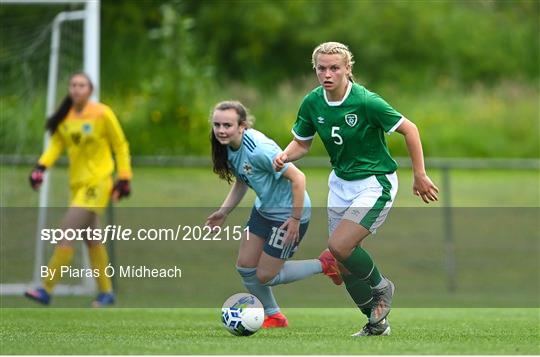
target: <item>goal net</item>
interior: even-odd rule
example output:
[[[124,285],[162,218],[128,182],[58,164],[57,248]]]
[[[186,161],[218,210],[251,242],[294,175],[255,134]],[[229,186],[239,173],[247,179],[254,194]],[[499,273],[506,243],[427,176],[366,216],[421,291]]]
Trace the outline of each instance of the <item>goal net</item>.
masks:
[[[26,288],[40,285],[41,266],[45,266],[55,246],[41,240],[39,234],[42,228],[57,226],[68,202],[67,169],[63,158],[54,169],[49,169],[39,194],[31,191],[27,179],[30,169],[47,143],[48,137],[44,130],[45,120],[55,109],[66,94],[70,74],[82,70],[89,74],[95,84],[94,100],[99,95],[99,0],[79,1],[2,1],[0,8],[0,73],[2,84],[0,88],[0,141],[2,157],[0,179],[0,204],[2,212],[0,219],[0,256],[1,260],[0,295],[20,295]],[[90,278],[62,279],[54,294],[89,294],[94,292],[94,283]],[[85,248],[77,245],[73,266],[87,267],[88,263]]]

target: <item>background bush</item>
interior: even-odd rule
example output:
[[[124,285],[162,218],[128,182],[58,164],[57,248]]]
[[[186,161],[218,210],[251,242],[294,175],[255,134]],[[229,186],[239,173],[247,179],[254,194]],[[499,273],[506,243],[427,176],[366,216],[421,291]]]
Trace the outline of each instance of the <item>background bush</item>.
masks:
[[[257,117],[256,126],[284,146],[291,138],[290,129],[303,96],[317,84],[310,65],[311,51],[320,42],[334,40],[348,44],[355,56],[354,74],[359,82],[381,95],[420,127],[428,156],[510,157],[538,157],[539,149],[539,61],[540,5],[539,1],[338,1],[334,2],[301,0],[289,1],[157,1],[102,1],[101,100],[111,105],[122,121],[134,154],[187,154],[204,155],[208,153],[209,113],[216,101],[232,98],[242,100]],[[44,85],[38,85],[31,103],[34,108],[23,118],[16,118],[21,106],[29,106],[22,99],[0,89],[2,125],[0,131],[2,153],[36,153],[41,149]],[[407,155],[402,140],[398,135],[388,137],[394,155]],[[0,20],[20,17],[20,9],[4,5],[0,10]],[[5,63],[6,46],[0,44],[2,75],[18,63]],[[18,34],[10,26],[3,26],[1,35],[3,44]],[[11,135],[21,119],[24,124],[24,134]],[[41,7],[26,7],[23,14],[39,13]],[[324,154],[322,146],[316,142],[313,153]]]

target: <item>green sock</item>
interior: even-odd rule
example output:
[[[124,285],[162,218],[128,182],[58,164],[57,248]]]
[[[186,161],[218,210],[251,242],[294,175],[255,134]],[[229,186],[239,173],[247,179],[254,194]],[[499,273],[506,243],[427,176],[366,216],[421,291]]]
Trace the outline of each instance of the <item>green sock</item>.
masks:
[[[358,246],[354,249],[349,257],[345,260],[341,262],[350,272],[360,279],[365,281],[372,287],[376,286],[382,281],[382,277],[378,269],[367,251],[362,248]]]
[[[343,274],[342,275],[347,291],[355,303],[365,316],[369,317],[371,313],[371,309],[370,304],[372,300],[372,292],[371,288],[365,281],[361,280],[352,274],[347,275]]]

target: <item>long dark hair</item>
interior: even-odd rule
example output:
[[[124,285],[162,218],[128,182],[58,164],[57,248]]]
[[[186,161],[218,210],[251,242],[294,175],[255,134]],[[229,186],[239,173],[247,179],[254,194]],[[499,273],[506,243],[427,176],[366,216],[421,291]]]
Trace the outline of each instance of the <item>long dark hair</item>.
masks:
[[[68,93],[64,98],[59,106],[53,114],[47,119],[45,127],[46,127],[46,130],[49,130],[51,135],[55,133],[59,125],[67,115],[73,104],[73,101],[71,97]],[[82,72],[76,72],[70,76],[69,82],[71,82],[72,78],[76,76],[82,76],[86,78],[89,84],[91,90],[93,90],[93,84],[89,77],[86,73]]]
[[[228,163],[228,157],[227,146],[220,143],[215,136],[212,128],[210,132],[210,138],[212,151],[213,171],[215,173],[222,179],[226,180],[229,184],[232,183],[234,175]],[[247,128],[251,127],[253,119],[249,114],[248,111],[244,105],[238,101],[222,101],[217,104],[212,111],[211,117],[216,110],[222,111],[231,109],[235,110],[238,115],[238,124],[243,125]]]

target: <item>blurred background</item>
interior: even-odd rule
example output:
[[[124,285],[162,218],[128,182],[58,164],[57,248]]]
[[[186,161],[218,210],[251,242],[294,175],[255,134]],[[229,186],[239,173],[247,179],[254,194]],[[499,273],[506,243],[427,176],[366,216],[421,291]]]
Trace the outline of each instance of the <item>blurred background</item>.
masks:
[[[539,5],[538,1],[403,1],[322,1],[304,0],[282,1],[102,1],[101,9],[101,100],[115,110],[131,143],[133,155],[205,155],[210,152],[207,144],[209,111],[217,101],[233,97],[243,101],[257,118],[256,127],[284,146],[291,139],[290,129],[303,96],[318,84],[310,65],[312,49],[321,42],[335,40],[348,44],[355,57],[354,74],[359,82],[380,95],[420,127],[427,156],[435,157],[538,157]],[[55,13],[82,5],[44,6],[3,5],[0,14],[2,26],[0,59],[3,81],[1,92],[3,103],[1,153],[35,154],[40,150],[44,118],[42,112],[47,75],[48,35],[38,44],[39,35],[46,29]],[[69,25],[62,43],[65,62],[75,57],[76,25]],[[403,140],[390,137],[391,151],[396,156],[407,156]],[[36,108],[32,115],[18,116],[21,102]],[[12,135],[19,122],[24,122],[24,137]],[[33,56],[24,69],[21,55],[31,51]],[[17,98],[7,98],[21,88],[25,89]],[[318,145],[313,154],[324,155],[322,146]],[[59,86],[59,96],[66,93]]]
[[[385,273],[403,283],[400,306],[485,306],[538,306],[540,293],[540,217],[539,155],[540,115],[539,88],[540,2],[533,0],[498,1],[482,0],[460,1],[228,1],[101,1],[100,100],[113,108],[127,136],[134,162],[133,197],[117,206],[113,222],[129,224],[154,217],[147,208],[156,208],[175,223],[189,211],[200,224],[224,198],[229,187],[212,174],[208,156],[209,115],[213,106],[220,100],[237,99],[247,105],[256,118],[255,127],[284,147],[292,138],[290,131],[303,97],[318,84],[310,64],[312,49],[323,41],[338,41],[347,44],[355,56],[354,74],[358,82],[379,94],[420,128],[429,174],[441,189],[441,200],[429,211],[411,192],[412,179],[403,138],[399,134],[387,137],[392,155],[399,158],[400,189],[396,202],[397,209],[369,247],[384,263]],[[33,269],[36,219],[36,210],[23,213],[22,207],[37,208],[39,196],[26,185],[27,176],[43,145],[51,21],[61,11],[77,11],[85,5],[1,5],[0,10],[0,126],[2,233],[2,283],[30,281]],[[181,260],[189,273],[200,270],[208,280],[217,265],[225,267],[212,286],[223,296],[242,289],[233,267],[236,246],[228,245],[213,266],[198,245],[175,253],[167,244],[127,245],[115,251],[116,264],[123,264],[144,256],[144,263],[170,265]],[[186,299],[199,285],[130,280],[118,284],[121,306],[185,306]],[[82,68],[82,23],[70,21],[62,27],[56,104],[66,93],[69,74]],[[308,189],[315,207],[326,207],[328,160],[318,137],[308,159],[300,163],[308,178]],[[300,307],[299,298],[308,288],[323,292],[310,306],[347,306],[348,301],[320,276],[298,287],[277,288],[286,303]],[[322,208],[316,226],[311,228],[297,257],[310,258],[325,247],[325,216]],[[49,207],[66,207],[68,200],[66,167],[62,162],[53,170]],[[3,305],[30,306],[18,298],[3,297]],[[80,306],[78,298],[61,298],[61,306]],[[254,196],[250,192],[241,207],[251,207]],[[52,227],[58,222],[57,211],[47,220]],[[235,218],[241,224],[248,214],[246,209]],[[170,211],[166,207],[195,208],[187,211]],[[159,301],[151,291],[167,292]],[[201,290],[201,296],[214,296]]]

